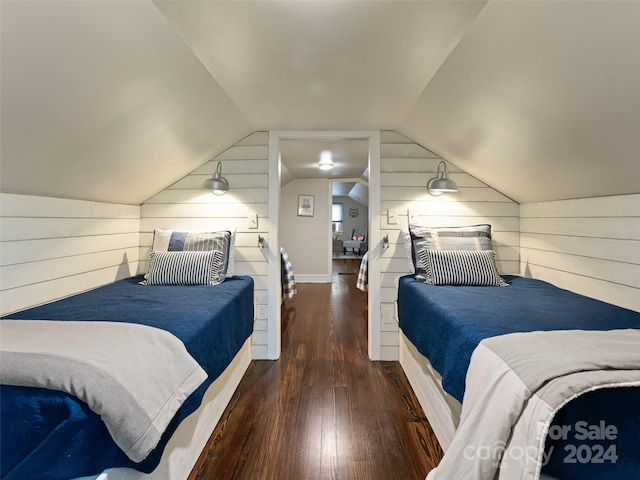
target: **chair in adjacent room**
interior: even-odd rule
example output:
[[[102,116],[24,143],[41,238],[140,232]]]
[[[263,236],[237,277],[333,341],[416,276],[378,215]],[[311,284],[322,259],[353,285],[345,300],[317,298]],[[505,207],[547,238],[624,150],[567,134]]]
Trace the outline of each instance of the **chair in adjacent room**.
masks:
[[[353,252],[359,255],[363,254],[368,250],[368,246],[367,229],[354,228],[350,240],[343,240],[343,247],[345,255],[348,249],[352,249]]]

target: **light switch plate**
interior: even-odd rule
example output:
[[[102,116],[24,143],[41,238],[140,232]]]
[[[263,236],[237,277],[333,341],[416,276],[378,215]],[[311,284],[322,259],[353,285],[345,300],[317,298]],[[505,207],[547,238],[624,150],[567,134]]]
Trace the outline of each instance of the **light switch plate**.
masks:
[[[381,315],[383,324],[391,324],[394,322],[395,314],[395,309],[393,304],[381,304]]]
[[[257,214],[252,214],[248,215],[248,228],[251,229],[257,229],[258,227],[258,214],[256,213]]]
[[[256,305],[256,319],[262,320],[267,319],[267,305]]]
[[[397,224],[398,222],[398,216],[397,209],[389,209],[387,213],[387,223],[390,224]]]
[[[411,224],[417,221],[417,215],[415,211],[413,210],[409,210],[407,211],[409,224]]]

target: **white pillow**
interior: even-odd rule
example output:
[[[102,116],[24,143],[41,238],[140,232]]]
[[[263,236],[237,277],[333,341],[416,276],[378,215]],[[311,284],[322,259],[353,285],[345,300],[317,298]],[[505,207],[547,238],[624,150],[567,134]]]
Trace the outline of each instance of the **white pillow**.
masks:
[[[225,276],[226,278],[230,278],[234,276],[235,264],[235,253],[236,231],[236,227],[229,230],[231,235],[230,240],[229,248],[229,252],[226,271]]]
[[[414,262],[412,256],[412,240],[409,231],[401,230],[401,234],[403,238],[403,241],[405,249],[406,256],[408,261],[409,271],[411,274],[415,274],[415,267]]]

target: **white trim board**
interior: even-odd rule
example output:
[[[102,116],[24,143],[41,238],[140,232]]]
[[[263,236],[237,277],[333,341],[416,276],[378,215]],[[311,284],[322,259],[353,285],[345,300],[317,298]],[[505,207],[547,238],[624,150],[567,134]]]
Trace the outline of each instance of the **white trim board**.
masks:
[[[400,364],[409,381],[442,448],[445,453],[451,443],[460,420],[461,412],[461,406],[458,401],[444,392],[441,382],[441,377],[426,357],[422,356],[404,334],[400,330],[399,339]]]

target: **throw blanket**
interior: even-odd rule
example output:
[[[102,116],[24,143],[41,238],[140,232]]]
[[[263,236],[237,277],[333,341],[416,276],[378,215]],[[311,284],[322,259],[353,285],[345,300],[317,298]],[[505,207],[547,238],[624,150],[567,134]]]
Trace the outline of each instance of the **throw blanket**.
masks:
[[[188,353],[181,341],[166,331],[142,325],[128,323],[20,320],[5,320],[1,323],[2,341],[0,356],[0,383],[8,385],[45,388],[69,393],[88,404],[89,408],[101,416],[116,444],[135,462],[141,462],[156,445],[168,424],[184,401],[207,378],[207,374]]]
[[[627,329],[606,331],[542,331],[508,334],[483,340],[473,353],[467,376],[467,384],[460,424],[452,443],[438,467],[429,473],[427,480],[463,479],[468,480],[530,480],[539,478],[546,436],[554,415],[564,404],[586,392],[604,388],[640,386],[640,330]]]
[[[358,274],[356,283],[356,287],[362,291],[366,292],[368,288],[368,252],[366,252],[363,257],[360,266]]]
[[[282,290],[282,294],[283,298],[292,298],[297,292],[296,284],[293,271],[292,265],[288,256],[288,255],[282,246],[280,249],[281,257],[281,268]]]

